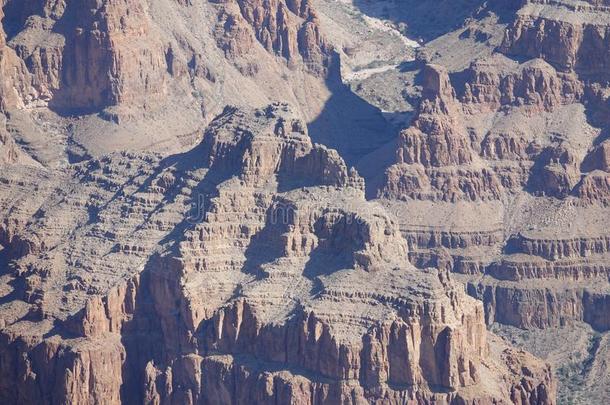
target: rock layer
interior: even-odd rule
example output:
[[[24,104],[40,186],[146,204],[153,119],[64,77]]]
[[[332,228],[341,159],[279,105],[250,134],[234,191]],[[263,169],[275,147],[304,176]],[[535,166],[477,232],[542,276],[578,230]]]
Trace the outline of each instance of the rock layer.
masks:
[[[58,203],[56,211],[72,212],[77,222],[62,225],[79,227],[79,212],[89,213],[87,223],[78,233],[83,241],[106,232],[113,219],[132,231],[114,233],[110,254],[131,259],[122,276],[86,283],[99,286],[95,295],[83,289],[90,268],[99,274],[95,257],[80,255],[68,245],[55,241],[42,213],[39,225],[22,222],[4,230],[3,244],[14,254],[18,268],[55,252],[55,268],[14,272],[11,283],[28,285],[20,304],[4,308],[1,381],[21,381],[1,388],[0,397],[4,402],[39,403],[65,402],[78,403],[238,403],[247,399],[260,403],[290,402],[317,403],[357,402],[388,403],[553,403],[554,385],[548,366],[531,356],[511,349],[485,330],[483,306],[465,294],[445,270],[419,270],[408,264],[408,243],[380,206],[365,200],[362,179],[333,151],[311,143],[303,122],[286,105],[276,104],[260,110],[226,109],[208,128],[200,145],[187,154],[162,160],[145,176],[130,162],[128,170],[136,170],[130,184],[120,185],[122,159],[115,157],[81,165],[81,184],[105,182],[119,190],[120,197],[104,194],[98,208],[83,207],[67,199]],[[143,224],[157,224],[157,230],[138,242],[129,235]],[[55,298],[72,304],[68,313],[48,311]],[[188,212],[188,201],[200,201],[194,216]],[[121,216],[121,208],[133,210],[132,218]],[[154,157],[141,156],[141,161],[155,164]],[[158,211],[158,201],[174,201]],[[90,249],[103,250],[102,244],[91,242]],[[155,241],[164,248],[153,254]]]
[[[554,404],[554,379],[549,365],[507,345],[484,328],[501,324],[532,330],[552,341],[553,333],[584,323],[602,335],[610,328],[606,313],[610,295],[608,226],[610,195],[608,126],[607,29],[610,4],[606,1],[426,2],[410,5],[318,1],[194,0],[20,1],[2,1],[0,39],[0,303],[0,401],[8,403],[468,403]],[[578,379],[590,375],[608,352],[601,338],[582,361]]]

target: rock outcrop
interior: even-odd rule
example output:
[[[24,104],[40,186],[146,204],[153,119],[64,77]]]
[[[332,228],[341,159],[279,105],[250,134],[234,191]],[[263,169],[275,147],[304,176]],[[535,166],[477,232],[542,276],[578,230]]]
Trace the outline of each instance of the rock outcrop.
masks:
[[[2,243],[15,260],[15,271],[3,276],[27,288],[14,291],[20,299],[3,305],[2,356],[0,399],[4,402],[35,403],[237,403],[248,400],[263,404],[280,402],[319,403],[357,402],[388,403],[553,403],[554,383],[548,366],[529,355],[512,349],[485,330],[483,305],[467,296],[446,270],[418,270],[408,263],[409,244],[380,205],[365,200],[362,179],[332,150],[311,143],[304,124],[288,106],[279,103],[257,111],[229,107],[207,128],[201,144],[186,154],[159,161],[155,156],[118,155],[78,165],[77,186],[66,176],[55,180],[61,189],[84,188],[77,193],[57,195],[57,188],[48,188],[45,199],[58,200],[52,213],[31,206],[16,218],[37,217],[34,222],[20,221],[10,228],[4,225]],[[78,202],[84,190],[95,190],[103,183],[96,207]],[[121,266],[105,273],[102,254]],[[68,232],[83,243],[65,243],[63,233]],[[61,218],[61,229],[51,226],[52,218]],[[53,258],[54,267],[45,267],[46,257]],[[7,200],[2,206],[11,207],[19,200]]]
[[[461,109],[456,97],[456,93],[450,81],[448,73],[441,67],[429,65],[423,69],[423,99],[418,110],[418,114],[411,127],[401,132],[398,142],[396,156],[397,163],[387,170],[384,185],[379,195],[388,198],[412,198],[451,201],[462,199],[475,200],[498,199],[503,191],[500,181],[493,171],[482,168],[474,161],[481,161],[473,147],[473,141],[467,129],[459,118]]]
[[[148,404],[285,403],[338,404],[554,404],[557,380],[561,403],[569,392],[604,385],[603,364],[607,363],[610,291],[610,169],[608,55],[609,0],[540,0],[499,2],[416,2],[411,5],[298,0],[83,0],[3,0],[0,15],[0,403]],[[581,344],[579,355],[555,355],[548,342],[584,327],[592,340]],[[488,327],[554,363],[554,368],[488,332]]]
[[[225,2],[219,28],[223,33],[219,38],[218,42],[225,52],[233,58],[241,57],[251,52],[252,41],[250,35],[250,31],[254,32],[254,37],[267,51],[282,57],[292,66],[303,64],[310,72],[323,77],[329,74],[328,70],[332,62],[332,47],[322,36],[317,13],[308,0],[302,1],[277,1],[267,2],[243,0]]]
[[[608,6],[598,2],[589,2],[590,6],[572,5],[577,2],[554,2],[533,1],[527,3],[519,12],[516,18],[506,31],[503,43],[500,48],[502,52],[513,55],[526,56],[530,58],[542,58],[560,69],[564,71],[576,71],[581,74],[590,76],[605,77],[608,65],[606,40],[607,32],[607,22],[598,16],[605,16],[608,12]]]
[[[91,2],[87,5],[61,1],[49,1],[39,5],[32,2],[9,1],[5,7],[11,14],[5,17],[18,26],[10,27],[17,33],[10,40],[10,45],[27,67],[38,100],[49,102],[56,109],[94,109],[131,101],[143,102],[142,97],[157,97],[165,94],[165,77],[167,70],[164,45],[159,38],[154,41],[144,3],[136,1],[109,1],[102,4]]]

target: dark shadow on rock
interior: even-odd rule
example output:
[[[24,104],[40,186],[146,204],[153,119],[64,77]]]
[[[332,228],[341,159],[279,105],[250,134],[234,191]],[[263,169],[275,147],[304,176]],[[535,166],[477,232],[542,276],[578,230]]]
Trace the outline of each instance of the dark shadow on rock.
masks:
[[[551,163],[553,156],[553,149],[549,147],[542,150],[539,155],[535,157],[535,161],[530,170],[530,173],[523,191],[525,191],[534,196],[545,196],[543,195],[554,196],[548,194],[548,190],[547,178],[545,174],[547,167]]]
[[[414,60],[401,62],[398,67],[398,70],[403,73],[408,72],[412,72],[416,71],[420,69],[424,66],[424,62],[416,59]]]
[[[520,233],[515,235],[511,235],[506,241],[502,249],[502,253],[505,255],[523,253],[523,250],[521,246],[521,241],[522,237]]]
[[[417,113],[421,99],[421,93],[411,95],[407,100],[410,104],[416,106],[414,111],[394,114],[402,114],[402,125],[397,127],[393,126],[391,130],[392,135],[382,144],[366,155],[359,159],[356,167],[359,173],[365,180],[365,195],[367,199],[375,199],[379,191],[383,187],[385,176],[385,172],[389,167],[397,162],[396,155],[400,131],[409,127],[414,119],[417,117]],[[409,62],[408,69],[412,69],[417,72],[414,77],[413,85],[420,88],[423,81],[422,66],[421,62]],[[385,113],[387,122],[393,122],[393,117]]]
[[[449,73],[449,77],[451,85],[454,89],[456,93],[457,99],[463,99],[466,92],[466,85],[474,81],[473,73],[471,69],[466,69],[458,72]]]
[[[266,224],[261,231],[254,235],[245,253],[246,261],[242,269],[243,272],[255,275],[260,279],[265,277],[263,270],[264,265],[286,256],[282,239],[282,235],[289,231],[290,226],[295,222],[293,217],[295,210],[291,207],[280,204],[272,206],[268,211]],[[315,232],[319,239],[318,244],[308,255],[309,259],[306,263],[302,274],[316,285],[322,285],[317,278],[322,275],[329,275],[339,270],[353,267],[354,260],[352,251],[357,248],[359,241],[350,239],[345,239],[338,236],[336,231],[324,230],[321,225],[324,220],[320,217],[314,226]]]
[[[3,11],[4,17],[1,22],[2,28],[6,35],[6,42],[10,41],[15,35],[17,35],[24,25],[28,16],[35,13],[38,11],[33,9],[32,2],[27,2],[23,0],[8,0],[3,7]]]
[[[593,141],[593,146],[596,146],[609,139],[610,139],[610,121],[608,117],[610,117],[610,98],[604,98],[598,94],[593,93],[584,95],[587,100],[585,104],[585,115],[588,123],[592,126],[600,129],[600,133]]]
[[[110,69],[114,62],[110,44],[107,36],[100,36],[94,32],[95,15],[87,7],[83,7],[76,2],[69,2],[62,16],[58,19],[53,27],[53,32],[65,37],[65,44],[62,50],[60,78],[60,84],[49,103],[47,107],[59,115],[66,117],[97,114],[104,119],[113,119],[102,111],[105,107],[116,105],[118,101],[114,93],[118,84],[116,77],[112,77]]]
[[[499,16],[502,23],[508,21],[514,16],[514,12],[521,6],[521,1],[517,0],[500,1],[468,0],[450,0],[430,1],[410,0],[380,1],[364,0],[355,0],[354,5],[363,13],[371,17],[387,20],[400,25],[404,34],[412,39],[428,42],[445,34],[461,27],[468,18],[480,18],[492,12]]]
[[[9,293],[4,295],[0,297],[0,305],[6,304],[12,302],[16,300],[23,300],[25,296],[26,287],[23,279],[19,278],[15,278],[7,283],[12,289]]]
[[[313,285],[310,291],[311,296],[315,296],[321,293],[324,289],[324,285],[321,276],[330,275],[340,270],[351,269],[354,267],[354,262],[353,251],[343,250],[335,251],[325,246],[323,240],[309,255],[309,259],[305,265],[303,272],[303,276],[312,281]]]
[[[316,222],[313,227],[319,240],[317,246],[310,252],[308,260],[303,271],[303,276],[315,282],[311,294],[317,294],[322,287],[322,283],[319,277],[332,274],[343,269],[352,269],[355,265],[355,252],[363,249],[365,244],[358,220],[348,213],[337,220],[330,220],[324,217],[320,217]]]
[[[366,179],[365,190],[365,198],[372,199],[376,198],[379,191],[384,185],[386,171],[391,166],[396,163],[396,153],[398,146],[398,138],[394,138],[377,150],[361,159],[357,168],[361,176]]]
[[[319,115],[308,124],[309,135],[313,142],[322,144],[332,149],[336,149],[349,166],[356,166],[359,159],[388,142],[393,136],[391,129],[378,108],[372,105],[351,91],[349,87],[343,84],[340,79],[339,66],[339,57],[335,54],[335,60],[327,81],[327,85],[331,92],[330,96]]]
[[[333,253],[321,247],[318,247],[312,251],[306,264],[303,274],[305,277],[311,280],[315,280],[320,276],[329,275],[340,270],[349,269],[353,267],[353,260],[352,255],[348,252]]]
[[[284,256],[283,247],[281,243],[281,235],[286,232],[290,217],[294,212],[287,206],[280,205],[271,207],[267,210],[266,217],[266,223],[264,227],[252,237],[250,242],[245,252],[246,259],[242,268],[242,272],[255,275],[259,279],[264,277],[262,266]]]
[[[282,193],[301,188],[308,187],[312,187],[324,185],[314,177],[308,178],[301,177],[293,178],[289,175],[281,172],[277,174],[278,188],[278,192]]]
[[[140,276],[132,317],[123,324],[121,332],[121,342],[125,349],[126,358],[123,364],[122,374],[124,379],[120,390],[122,403],[143,403],[144,399],[143,389],[146,385],[144,372],[148,362],[153,361],[155,365],[162,366],[165,360],[163,330],[156,312],[150,288],[151,272],[160,257],[154,254],[149,260]]]

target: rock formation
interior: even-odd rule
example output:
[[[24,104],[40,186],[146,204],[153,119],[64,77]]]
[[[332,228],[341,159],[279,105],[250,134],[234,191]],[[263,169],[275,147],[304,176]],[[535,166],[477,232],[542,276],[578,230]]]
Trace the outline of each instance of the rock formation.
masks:
[[[603,18],[596,18],[597,13],[607,13],[609,5],[596,1],[581,2],[590,4],[573,4],[578,2],[561,2],[555,3],[543,1],[528,1],[526,5],[519,11],[517,17],[511,24],[506,31],[501,49],[505,53],[530,57],[540,57],[553,64],[565,71],[576,71],[584,75],[604,75],[607,70],[607,49],[604,44],[607,33],[607,22]]]
[[[386,2],[259,0],[2,0],[0,14],[0,402],[26,404],[233,404],[542,404],[608,402],[604,364],[610,359],[610,234],[609,48],[610,4],[607,0]]]
[[[432,266],[448,269],[464,282],[469,294],[483,301],[487,324],[508,325],[531,330],[543,329],[550,340],[557,329],[571,329],[584,322],[599,334],[607,331],[606,303],[609,296],[607,238],[608,215],[607,118],[607,80],[604,62],[608,52],[604,40],[608,24],[608,5],[601,2],[555,2],[527,1],[518,10],[504,30],[490,31],[484,17],[457,30],[462,46],[459,51],[446,48],[454,39],[450,33],[422,49],[416,79],[421,86],[421,96],[414,108],[414,118],[392,146],[396,153],[372,192],[394,217],[408,242],[410,262],[421,268]],[[489,53],[470,61],[459,54],[481,46],[485,42]],[[564,380],[563,397],[581,389]],[[590,390],[597,391],[597,381],[584,378]],[[542,354],[547,348],[527,341]],[[591,361],[604,361],[593,352]],[[475,32],[486,32],[485,37],[477,36]],[[596,398],[608,398],[602,392]]]
[[[549,367],[523,352],[515,351],[485,330],[483,307],[452,281],[446,270],[418,270],[408,263],[408,244],[381,206],[364,200],[363,181],[334,151],[310,142],[304,123],[284,104],[275,104],[259,110],[228,108],[208,127],[201,144],[185,155],[160,160],[154,156],[119,155],[77,165],[73,175],[59,173],[53,183],[70,194],[51,186],[42,200],[57,200],[51,212],[29,205],[14,225],[3,227],[3,244],[15,261],[15,271],[5,275],[8,285],[21,285],[19,299],[3,309],[2,382],[14,381],[0,390],[2,402],[39,403],[110,403],[141,401],[148,403],[237,403],[253,397],[257,403],[288,402],[320,403],[357,402],[454,402],[553,403],[554,387]],[[87,191],[104,190],[95,207],[81,201]],[[66,231],[82,242],[66,244]],[[102,270],[110,262],[122,264],[112,271]],[[196,201],[198,210],[189,212],[187,202]],[[8,200],[2,206],[15,207],[18,201]],[[48,226],[61,217],[61,228]]]

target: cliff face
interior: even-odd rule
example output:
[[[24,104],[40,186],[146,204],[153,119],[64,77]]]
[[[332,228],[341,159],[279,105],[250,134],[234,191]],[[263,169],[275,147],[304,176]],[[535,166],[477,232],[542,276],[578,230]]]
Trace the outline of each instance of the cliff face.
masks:
[[[586,2],[591,5],[574,6],[569,2],[561,3],[557,6],[549,2],[532,1],[527,4],[519,11],[518,16],[506,31],[501,47],[502,51],[509,54],[526,56],[531,58],[540,57],[566,71],[576,71],[584,75],[604,77],[607,70],[607,24],[603,18],[596,18],[596,13],[607,13],[608,5],[603,2]],[[557,12],[558,7],[561,11]]]
[[[26,65],[37,100],[48,102],[56,109],[94,109],[133,100],[137,97],[153,97],[165,94],[165,76],[167,70],[164,45],[160,39],[154,40],[144,5],[138,1],[117,1],[80,3],[60,1],[34,2],[23,2],[9,1],[5,7],[9,14],[4,18],[12,20],[10,45]]]
[[[602,373],[608,354],[610,283],[610,162],[607,28],[610,24],[610,1],[442,2],[375,3],[295,0],[86,0],[4,0],[0,12],[0,403],[148,404],[287,403],[336,404],[554,404],[558,379],[560,395],[586,388],[599,393],[603,378],[577,385],[564,374],[567,366],[583,379]],[[539,344],[582,324],[594,331],[578,367]],[[509,326],[528,330],[532,351],[554,363],[554,368],[487,331]]]
[[[209,126],[200,145],[186,154],[155,163],[154,156],[119,156],[81,165],[79,188],[104,182],[119,193],[103,194],[96,209],[65,199],[35,224],[17,223],[14,229],[5,228],[3,244],[14,256],[21,271],[11,274],[11,284],[26,286],[19,304],[3,314],[1,379],[4,385],[0,391],[2,402],[39,403],[114,403],[140,401],[150,403],[237,403],[251,399],[257,403],[295,402],[304,403],[370,402],[553,403],[554,384],[548,366],[528,355],[512,349],[485,331],[483,305],[466,295],[445,270],[418,270],[408,264],[408,243],[380,206],[364,199],[363,180],[333,151],[311,143],[303,122],[286,105],[278,104],[257,111],[228,108]],[[105,253],[124,265],[94,280],[88,271],[98,258],[75,251],[75,244],[61,242],[61,235],[41,224],[61,217],[63,231],[77,230],[82,248]],[[55,266],[46,270],[43,257],[53,255]],[[156,201],[169,200],[162,212],[155,208]],[[131,171],[132,180],[122,185],[120,177]],[[198,202],[196,212],[188,212],[188,201]],[[146,226],[141,239],[128,236]],[[65,312],[57,312],[55,302],[64,302]],[[155,242],[165,247],[153,255]],[[123,209],[131,209],[133,216],[122,216]]]
[[[387,148],[395,153],[374,193],[396,221],[409,246],[409,261],[420,268],[432,266],[449,270],[465,284],[469,295],[483,301],[487,325],[507,325],[532,331],[537,337],[522,342],[544,356],[558,331],[572,331],[581,323],[603,336],[610,329],[604,312],[609,298],[607,237],[608,215],[607,114],[606,36],[609,8],[605,2],[529,1],[523,3],[502,29],[491,30],[485,19],[467,23],[455,33],[426,44],[413,68],[418,70],[413,80],[421,86],[421,98],[417,100],[412,121],[401,131],[395,144]],[[561,397],[587,403],[584,396],[579,399],[569,393],[581,390],[562,374],[568,366],[565,359],[558,361]],[[595,392],[598,380],[585,371],[582,383]],[[606,361],[606,355],[591,351],[592,361]],[[475,61],[461,55],[470,52],[477,55]],[[489,55],[478,51],[487,44]],[[548,338],[543,345],[537,338]],[[447,48],[461,46],[459,51]]]
[[[242,57],[250,52],[251,43],[250,32],[254,33],[255,38],[268,52],[283,57],[292,66],[304,65],[309,72],[322,77],[327,77],[332,61],[332,48],[322,36],[317,13],[308,1],[276,1],[272,2],[250,1],[221,2],[223,6],[222,27],[219,29],[224,31],[224,35],[219,39],[219,43],[232,58]]]

